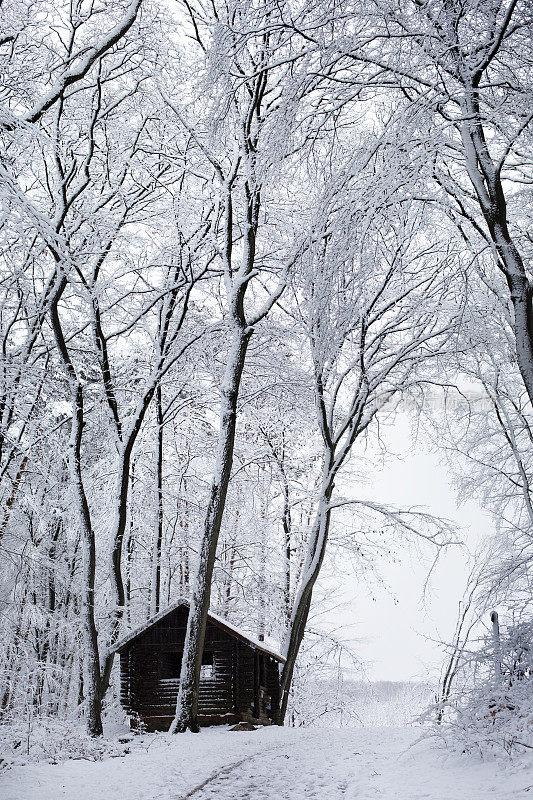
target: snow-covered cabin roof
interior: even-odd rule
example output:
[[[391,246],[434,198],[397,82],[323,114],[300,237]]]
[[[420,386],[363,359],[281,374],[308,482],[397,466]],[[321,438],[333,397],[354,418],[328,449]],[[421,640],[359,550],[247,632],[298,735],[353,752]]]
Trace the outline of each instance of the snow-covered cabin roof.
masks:
[[[264,652],[278,661],[285,662],[285,658],[279,653],[262,642],[250,636],[241,629],[233,625],[226,620],[215,613],[209,612],[208,617],[209,622],[224,630],[231,635],[239,639],[251,647]],[[111,652],[118,652],[128,644],[155,624],[159,622],[182,606],[189,607],[189,601],[185,599],[181,598],[146,621],[146,623],[131,630],[117,641],[113,647]]]

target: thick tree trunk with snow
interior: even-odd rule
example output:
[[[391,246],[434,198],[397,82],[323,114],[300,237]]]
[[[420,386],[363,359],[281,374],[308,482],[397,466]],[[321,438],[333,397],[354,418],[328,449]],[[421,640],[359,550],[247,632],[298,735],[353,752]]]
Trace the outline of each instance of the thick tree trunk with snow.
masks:
[[[303,638],[311,605],[313,589],[321,569],[326,549],[330,524],[331,512],[329,505],[334,486],[333,482],[334,476],[332,472],[331,463],[325,468],[321,494],[309,543],[306,559],[302,573],[300,587],[293,606],[286,642],[284,655],[286,660],[282,671],[280,687],[280,707],[275,720],[276,724],[283,725],[287,709],[288,700],[294,672],[295,665]]]
[[[132,573],[133,561],[135,550],[135,521],[133,509],[133,496],[135,481],[135,461],[132,461],[130,479],[129,502],[129,530],[127,542],[126,557],[126,585],[125,589],[128,627],[131,623],[131,607],[132,585]]]
[[[131,447],[126,447],[119,455],[119,468],[116,493],[114,500],[116,507],[113,528],[113,544],[110,560],[110,576],[113,601],[111,612],[112,623],[110,645],[105,655],[101,676],[100,689],[102,699],[109,688],[115,654],[109,649],[119,637],[121,621],[124,613],[126,596],[122,573],[122,546],[127,524],[128,496],[131,453]]]
[[[480,106],[479,85],[481,78],[480,73],[470,85],[465,86],[462,108],[465,119],[460,127],[467,170],[492,242],[497,265],[505,276],[514,312],[514,330],[518,365],[530,400],[533,405],[533,288],[529,279],[520,253],[510,233],[507,218],[507,205],[501,178],[502,163],[495,162],[488,148]]]
[[[81,611],[83,642],[84,691],[85,715],[88,733],[93,736],[102,735],[100,679],[100,666],[97,635],[94,613],[95,579],[96,558],[95,553],[95,540],[82,478],[81,457],[81,445],[84,421],[83,392],[82,387],[78,384],[75,389],[73,399],[73,411],[69,461],[71,485],[74,492],[81,532],[82,567]]]
[[[156,514],[152,560],[151,610],[152,615],[157,614],[160,608],[161,578],[161,559],[163,535],[163,413],[161,384],[157,386],[155,402],[156,410],[156,463],[155,467],[156,477]]]
[[[81,452],[84,422],[83,387],[77,376],[64,336],[58,309],[58,305],[66,286],[66,278],[59,280],[51,308],[51,323],[56,343],[72,392],[72,418],[68,460],[71,486],[74,496],[80,528],[82,549],[82,566],[81,611],[83,638],[83,657],[87,732],[92,736],[102,736],[100,676],[100,665],[97,636],[94,614],[95,576],[96,561],[94,532],[82,476]]]
[[[83,637],[84,688],[87,729],[91,736],[102,736],[100,678],[100,667],[96,627],[94,616],[95,570],[96,565],[94,533],[92,529],[89,510],[82,481],[81,462],[81,444],[83,425],[83,395],[82,388],[79,384],[75,391],[71,440],[70,461],[71,479],[76,498],[82,530],[82,605],[81,609]]]
[[[292,549],[292,524],[289,487],[287,478],[283,469],[281,471],[283,499],[283,506],[282,525],[284,540],[284,553],[285,557],[284,570],[284,585],[283,589],[284,597],[284,607],[288,625],[290,624],[291,608],[291,571]]]
[[[237,416],[237,405],[240,383],[248,345],[252,331],[236,326],[233,330],[233,341],[222,384],[219,436],[216,465],[204,524],[199,564],[191,599],[180,679],[180,687],[175,716],[169,732],[182,732],[188,729],[194,732],[199,730],[197,718],[198,706],[198,692],[205,631],[210,602],[212,578],[218,541],[232,467]]]
[[[514,312],[514,329],[516,345],[517,362],[530,400],[533,406],[533,289],[526,275],[522,274],[508,279],[510,291]]]

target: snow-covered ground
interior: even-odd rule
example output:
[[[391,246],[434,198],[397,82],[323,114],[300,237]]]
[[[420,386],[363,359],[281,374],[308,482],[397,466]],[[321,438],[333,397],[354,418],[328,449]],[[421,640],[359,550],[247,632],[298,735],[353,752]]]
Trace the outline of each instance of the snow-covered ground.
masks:
[[[297,729],[272,727],[250,732],[229,732],[225,729],[207,729],[196,735],[188,734],[171,737],[163,734],[136,737],[127,756],[99,761],[75,760],[56,765],[42,764],[15,767],[0,773],[0,800],[159,800],[215,800],[410,800],[516,800],[533,798],[533,761],[523,756],[507,762],[447,753],[426,740],[419,741],[421,730],[409,728],[337,729]]]

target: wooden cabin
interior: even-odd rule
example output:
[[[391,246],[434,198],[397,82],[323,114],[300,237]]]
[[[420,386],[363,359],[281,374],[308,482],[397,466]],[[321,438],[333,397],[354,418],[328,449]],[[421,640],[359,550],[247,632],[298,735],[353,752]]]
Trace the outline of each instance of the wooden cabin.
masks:
[[[262,642],[255,640],[215,614],[208,614],[202,661],[198,713],[198,721],[201,726],[234,723],[245,720],[255,720],[268,725],[279,707],[280,673],[279,667],[285,660]],[[178,692],[182,657],[189,610],[188,601],[180,600],[154,617],[143,626],[132,631],[116,643],[114,650],[120,655],[121,703],[130,718],[130,725],[135,728],[141,723],[148,731],[167,730],[174,716]]]

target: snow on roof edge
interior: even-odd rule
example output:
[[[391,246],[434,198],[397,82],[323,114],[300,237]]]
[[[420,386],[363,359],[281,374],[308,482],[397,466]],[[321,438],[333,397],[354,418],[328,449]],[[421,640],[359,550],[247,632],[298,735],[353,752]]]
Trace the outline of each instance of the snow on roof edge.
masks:
[[[213,612],[208,613],[209,618],[245,639],[254,647],[263,651],[281,661],[285,662],[286,659],[279,653],[264,642],[254,638],[239,628]]]
[[[148,619],[144,624],[132,629],[117,640],[109,652],[117,652],[131,641],[181,606],[184,605],[189,607],[190,603],[186,598],[180,598],[169,606]],[[254,648],[262,651],[282,662],[286,660],[282,655],[259,640],[252,637],[247,633],[215,613],[210,611],[207,617],[216,624],[224,627],[229,631],[234,633],[243,639]]]

